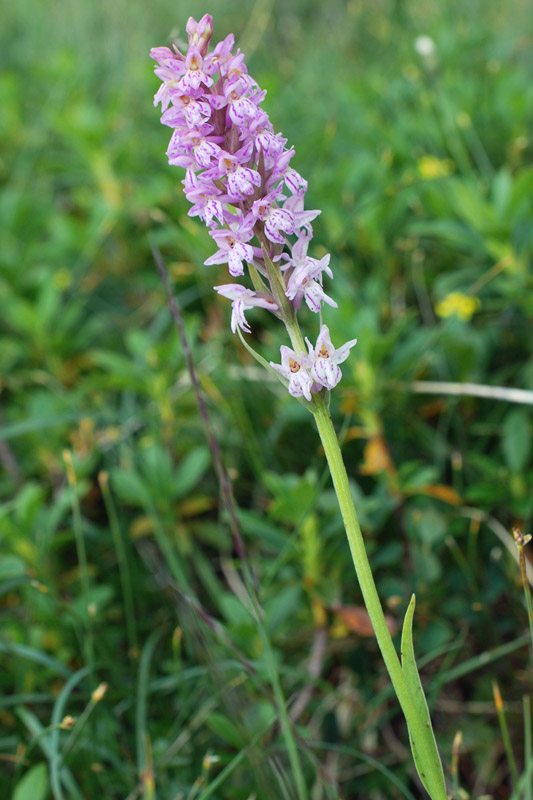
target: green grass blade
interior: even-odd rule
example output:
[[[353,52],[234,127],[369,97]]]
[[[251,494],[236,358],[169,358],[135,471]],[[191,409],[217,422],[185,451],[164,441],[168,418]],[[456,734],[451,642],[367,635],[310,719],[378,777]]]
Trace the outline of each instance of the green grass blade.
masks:
[[[529,634],[525,634],[512,641],[491,650],[485,651],[465,661],[437,676],[434,681],[435,685],[433,688],[434,693],[444,685],[452,682],[463,676],[477,671],[502,658],[504,658],[529,643],[530,639]]]
[[[25,420],[20,422],[4,425],[0,429],[0,440],[7,440],[24,434],[36,432],[42,430],[47,431],[52,428],[77,422],[83,417],[92,416],[78,412],[70,412],[63,414],[58,414]]]
[[[51,724],[56,727],[50,732],[49,743],[49,755],[50,775],[52,790],[55,800],[61,800],[64,796],[62,790],[62,756],[60,750],[60,731],[59,726],[65,715],[66,705],[72,691],[88,674],[92,672],[92,666],[90,665],[79,670],[71,676],[62,689],[58,696],[53,709],[51,719]]]
[[[105,505],[118,562],[121,586],[124,600],[124,608],[127,636],[130,653],[137,653],[138,640],[133,587],[124,535],[120,525],[109,483],[108,473],[101,471],[98,477],[100,487]]]
[[[72,672],[69,668],[52,657],[27,645],[19,644],[12,642],[4,641],[0,641],[0,653],[14,656],[28,660],[50,669],[57,674],[67,678],[71,676]]]
[[[340,745],[337,745],[326,742],[313,743],[313,750],[318,749],[329,752],[333,752],[348,756],[369,765],[382,775],[394,786],[400,791],[405,800],[417,800],[406,784],[388,767],[379,760],[359,750]]]
[[[533,800],[533,755],[532,736],[531,713],[531,707],[530,698],[527,694],[523,699],[524,713],[524,735],[525,787],[524,800]]]
[[[52,752],[50,745],[49,737],[45,733],[44,728],[36,716],[26,708],[20,708],[16,710],[18,716],[33,738],[37,739],[40,747],[44,755],[50,760]],[[63,767],[61,771],[61,779],[67,790],[69,795],[69,800],[85,800],[79,789],[77,784],[70,771],[67,767]],[[56,793],[53,800],[57,800]]]
[[[72,511],[73,526],[80,577],[81,595],[83,599],[84,617],[84,623],[86,630],[84,641],[86,660],[93,670],[94,666],[94,639],[92,617],[90,610],[89,599],[90,588],[89,569],[85,539],[85,534],[77,488],[77,480],[71,451],[65,448],[63,456],[70,493],[70,499]]]
[[[150,740],[148,728],[147,709],[148,688],[150,676],[150,669],[153,656],[157,644],[163,633],[161,630],[155,630],[148,639],[142,651],[139,663],[137,686],[136,707],[136,745],[138,773],[145,789],[144,798],[150,798],[153,784],[153,777],[151,773],[151,765],[149,744]]]

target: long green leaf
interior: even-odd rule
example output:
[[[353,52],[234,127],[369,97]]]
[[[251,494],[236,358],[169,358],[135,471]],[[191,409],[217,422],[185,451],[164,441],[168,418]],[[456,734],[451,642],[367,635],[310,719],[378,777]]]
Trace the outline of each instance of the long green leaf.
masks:
[[[49,669],[62,676],[68,678],[73,673],[70,669],[52,657],[47,654],[29,646],[9,641],[0,641],[0,653],[9,655],[31,661]]]
[[[143,647],[139,663],[137,682],[135,725],[135,731],[138,773],[141,777],[146,774],[149,763],[149,752],[150,735],[148,727],[148,703],[150,671],[153,656],[157,645],[164,631],[156,628],[152,633]]]
[[[422,721],[425,734],[416,746],[410,731],[409,736],[412,752],[416,768],[421,781],[430,796],[434,796],[432,789],[437,788],[436,783],[441,782],[440,790],[445,793],[445,785],[444,776],[425,695],[416,664],[413,642],[412,627],[416,600],[413,594],[405,615],[401,641],[401,657],[402,669],[410,689],[412,697],[417,713]],[[431,778],[427,773],[427,767],[431,767]]]
[[[66,706],[72,692],[79,683],[87,677],[92,671],[91,666],[87,665],[71,675],[59,693],[53,707],[51,718],[51,723],[54,727],[49,736],[49,749],[48,753],[51,787],[55,800],[60,800],[64,797],[62,789],[64,774],[61,750],[61,741],[59,725],[65,714]]]

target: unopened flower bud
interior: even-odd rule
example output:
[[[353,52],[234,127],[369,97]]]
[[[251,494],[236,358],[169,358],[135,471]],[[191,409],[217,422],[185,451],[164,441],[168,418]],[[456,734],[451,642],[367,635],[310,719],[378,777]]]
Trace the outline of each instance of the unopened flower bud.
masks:
[[[97,703],[102,700],[108,688],[108,684],[104,682],[99,684],[97,688],[92,692],[91,699],[93,703]]]
[[[198,23],[190,16],[186,26],[189,42],[189,46],[195,46],[203,57],[207,54],[208,47],[213,31],[213,20],[210,14],[205,14]]]

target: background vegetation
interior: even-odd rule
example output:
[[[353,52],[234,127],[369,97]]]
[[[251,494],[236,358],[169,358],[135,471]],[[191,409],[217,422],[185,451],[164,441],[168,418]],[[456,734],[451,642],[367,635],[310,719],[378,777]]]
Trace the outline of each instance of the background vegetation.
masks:
[[[227,303],[211,287],[226,280],[225,268],[201,266],[213,248],[204,228],[188,217],[179,170],[166,165],[168,130],[160,126],[149,49],[183,34],[188,14],[213,13],[217,41],[232,30],[248,58],[249,70],[269,93],[265,104],[275,125],[296,147],[295,167],[309,180],[310,207],[324,209],[315,226],[315,254],[331,251],[339,311],[325,315],[335,341],[359,338],[332,403],[377,580],[393,626],[398,626],[412,592],[417,594],[415,643],[451,788],[457,796],[525,797],[527,773],[522,700],[531,690],[526,611],[510,528],[531,531],[533,488],[531,404],[417,391],[413,381],[468,382],[533,390],[533,224],[531,5],[527,2],[376,0],[288,0],[185,2],[4,0],[0,58],[0,405],[0,612],[1,616],[0,795],[18,800],[102,798],[266,798],[295,796],[272,686],[282,683],[312,798],[419,798],[401,719],[364,616],[338,512],[310,414],[261,374],[229,330]],[[263,622],[257,627],[229,530],[182,352],[150,254],[153,243],[162,250],[184,313],[194,357],[224,461],[233,480],[246,547],[246,566],[255,579]],[[258,312],[254,317],[258,348],[269,359],[279,354],[280,330]],[[493,696],[493,681],[500,687],[517,770],[504,747]],[[413,44],[421,34],[434,39],[434,55],[420,55]]]

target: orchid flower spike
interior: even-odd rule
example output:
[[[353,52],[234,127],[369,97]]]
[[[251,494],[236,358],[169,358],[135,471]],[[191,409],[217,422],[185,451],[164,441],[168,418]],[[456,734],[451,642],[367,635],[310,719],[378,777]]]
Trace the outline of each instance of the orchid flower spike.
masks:
[[[187,22],[188,50],[182,54],[176,46],[152,48],[150,55],[157,62],[155,73],[162,83],[153,100],[162,107],[161,123],[173,129],[167,153],[169,164],[185,169],[184,189],[191,206],[188,216],[196,216],[205,223],[215,246],[205,265],[226,265],[233,278],[251,279],[255,290],[240,283],[213,286],[217,293],[231,301],[231,331],[252,332],[244,313],[254,307],[270,312],[283,321],[293,342],[303,342],[295,316],[304,301],[313,314],[321,313],[324,303],[336,309],[337,303],[323,289],[323,276],[333,279],[329,253],[317,260],[307,253],[314,234],[311,223],[321,212],[304,208],[308,183],[291,165],[295,152],[281,133],[277,133],[261,105],[266,94],[248,73],[244,55],[234,48],[234,38],[231,33],[210,52],[209,47],[213,32],[213,18],[207,13],[198,22],[191,16]],[[297,352],[286,346],[281,346],[281,365],[273,365],[287,380],[290,394],[312,400],[312,394],[336,386],[342,376],[338,364],[345,360],[355,339],[335,351],[327,327],[323,325],[314,349],[308,342],[309,354]]]

